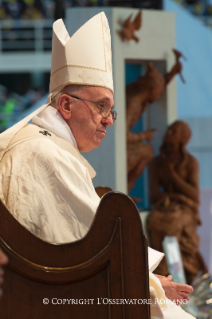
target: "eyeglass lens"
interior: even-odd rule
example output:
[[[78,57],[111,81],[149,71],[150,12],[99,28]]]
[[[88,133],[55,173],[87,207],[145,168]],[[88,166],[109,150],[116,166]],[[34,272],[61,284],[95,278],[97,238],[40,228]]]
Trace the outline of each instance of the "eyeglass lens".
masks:
[[[100,113],[103,117],[107,117],[111,114],[113,121],[115,121],[117,117],[117,112],[115,111],[111,111],[111,110],[110,106],[104,106],[100,112]]]

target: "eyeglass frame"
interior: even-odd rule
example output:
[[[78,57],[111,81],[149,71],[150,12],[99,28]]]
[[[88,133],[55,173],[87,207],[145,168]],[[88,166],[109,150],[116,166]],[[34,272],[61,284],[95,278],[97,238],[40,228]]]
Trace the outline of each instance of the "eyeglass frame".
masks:
[[[100,102],[92,101],[85,99],[72,95],[71,95],[67,93],[63,93],[68,95],[69,95],[69,96],[74,98],[78,100],[86,101],[92,103],[93,103],[100,106],[102,109],[101,108],[100,114],[103,118],[107,118],[109,115],[110,114],[111,114],[113,122],[117,119],[117,113],[116,111],[112,111],[110,110],[107,116],[103,116],[101,113],[101,111],[102,111],[104,106],[105,106],[105,104]]]

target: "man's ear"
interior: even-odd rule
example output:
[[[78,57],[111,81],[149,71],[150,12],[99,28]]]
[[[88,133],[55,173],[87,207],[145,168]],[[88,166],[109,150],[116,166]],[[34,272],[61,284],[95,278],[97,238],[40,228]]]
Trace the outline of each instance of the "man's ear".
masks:
[[[65,94],[63,94],[59,97],[58,102],[58,110],[62,116],[65,120],[69,120],[71,118],[72,108],[72,99],[69,95]]]

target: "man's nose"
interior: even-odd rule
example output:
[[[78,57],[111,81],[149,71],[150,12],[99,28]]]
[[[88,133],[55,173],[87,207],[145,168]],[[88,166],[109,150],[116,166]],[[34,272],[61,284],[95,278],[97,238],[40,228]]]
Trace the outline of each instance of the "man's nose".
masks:
[[[108,126],[112,126],[113,124],[113,119],[111,113],[106,117],[102,118],[102,123],[106,124]]]

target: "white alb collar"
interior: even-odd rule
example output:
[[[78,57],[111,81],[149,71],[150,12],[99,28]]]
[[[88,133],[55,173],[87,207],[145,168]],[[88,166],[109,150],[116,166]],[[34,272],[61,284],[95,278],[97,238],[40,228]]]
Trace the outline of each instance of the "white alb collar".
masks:
[[[46,107],[41,113],[37,114],[32,120],[33,124],[37,125],[54,133],[63,138],[69,142],[76,148],[78,149],[77,145],[76,140],[71,130],[63,118],[57,110],[51,106]]]

